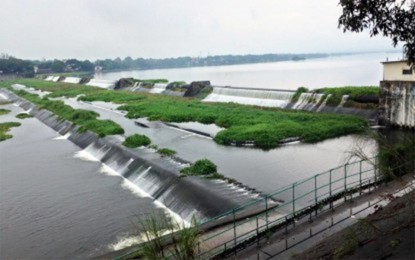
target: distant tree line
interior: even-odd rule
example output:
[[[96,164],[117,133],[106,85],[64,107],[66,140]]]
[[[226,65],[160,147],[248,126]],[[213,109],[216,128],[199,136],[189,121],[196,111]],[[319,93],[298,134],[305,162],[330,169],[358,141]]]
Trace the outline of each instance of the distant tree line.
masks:
[[[279,61],[298,60],[327,57],[327,54],[265,54],[261,55],[232,55],[210,56],[201,58],[189,57],[168,58],[162,59],[145,59],[141,58],[133,59],[130,56],[123,59],[119,58],[113,59],[97,60],[95,64],[105,70],[142,69],[178,68],[185,67],[208,66],[230,65],[256,63],[273,62]]]
[[[146,59],[142,58],[132,59],[131,57],[99,60],[92,62],[88,60],[67,59],[65,60],[24,60],[15,58],[6,54],[0,54],[0,73],[5,74],[17,74],[25,76],[32,76],[36,73],[53,73],[76,72],[93,72],[96,66],[104,71],[138,69],[138,70],[188,67],[205,66],[230,65],[240,64],[283,61],[327,57],[327,54],[274,54],[252,55],[233,55],[211,56],[201,58],[189,57],[185,57],[158,59]]]
[[[26,77],[30,77],[33,76],[34,72],[33,67],[33,63],[29,61],[25,60],[18,59],[7,55],[8,54],[1,54],[0,59],[0,75],[3,74],[18,74]]]

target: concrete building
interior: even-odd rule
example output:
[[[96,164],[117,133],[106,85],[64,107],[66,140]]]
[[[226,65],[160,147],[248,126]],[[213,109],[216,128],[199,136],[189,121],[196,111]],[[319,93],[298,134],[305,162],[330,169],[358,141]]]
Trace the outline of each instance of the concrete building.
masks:
[[[382,124],[404,127],[415,128],[415,69],[409,66],[406,61],[391,61],[389,62],[383,62],[384,70],[383,80],[380,83],[380,98],[379,117]]]
[[[384,68],[383,81],[415,81],[415,71],[410,68],[406,61],[390,61],[386,62],[382,62]]]

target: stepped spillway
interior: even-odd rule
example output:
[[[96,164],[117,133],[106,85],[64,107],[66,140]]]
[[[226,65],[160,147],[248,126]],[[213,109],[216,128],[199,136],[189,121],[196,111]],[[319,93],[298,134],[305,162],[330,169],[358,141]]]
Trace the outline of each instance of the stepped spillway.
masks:
[[[106,80],[92,79],[85,85],[91,86],[103,88],[108,89],[114,89],[115,85],[117,81],[111,80]]]
[[[81,78],[77,77],[66,77],[63,81],[63,82],[68,83],[79,84],[81,80]]]
[[[159,94],[164,92],[166,90],[167,84],[161,83],[156,83],[150,91],[150,93],[155,93]]]
[[[232,88],[230,87],[214,87],[213,92],[206,97],[203,101],[206,102],[230,102],[242,104],[259,106],[266,107],[278,107],[282,108],[286,107],[289,103],[294,93],[293,91],[274,90],[258,89]]]

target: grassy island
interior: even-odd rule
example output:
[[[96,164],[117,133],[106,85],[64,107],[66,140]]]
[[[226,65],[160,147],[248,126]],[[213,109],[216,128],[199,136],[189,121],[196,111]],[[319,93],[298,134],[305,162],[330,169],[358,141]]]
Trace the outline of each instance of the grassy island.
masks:
[[[8,139],[12,138],[12,135],[6,133],[13,127],[17,127],[21,125],[20,123],[16,122],[6,122],[4,123],[0,123],[0,142],[5,140]]]
[[[306,142],[315,142],[347,134],[360,132],[367,128],[367,122],[362,118],[356,116],[316,113],[275,108],[265,108],[235,104],[217,103],[205,103],[193,98],[186,98],[135,92],[107,90],[83,85],[57,82],[51,82],[29,79],[21,79],[14,82],[38,89],[51,92],[50,97],[57,97],[62,96],[73,97],[80,95],[79,99],[85,101],[97,101],[112,102],[120,104],[119,110],[127,111],[127,118],[134,118],[146,117],[150,120],[159,120],[169,122],[187,122],[194,121],[206,124],[215,124],[226,129],[217,134],[214,139],[217,143],[225,145],[242,145],[248,143],[265,149],[277,147],[279,141],[292,137],[297,137]],[[56,102],[38,98],[34,101],[41,105]],[[118,133],[122,131],[113,129],[112,133]],[[12,82],[0,83],[10,86]],[[93,120],[94,115],[90,114],[89,120]],[[30,102],[35,98],[29,95]],[[22,97],[28,97],[27,93]],[[59,107],[64,106],[60,103]]]
[[[123,145],[129,148],[134,148],[142,146],[147,146],[152,143],[151,142],[151,141],[147,136],[138,134],[133,134],[135,135],[128,136],[123,143]]]

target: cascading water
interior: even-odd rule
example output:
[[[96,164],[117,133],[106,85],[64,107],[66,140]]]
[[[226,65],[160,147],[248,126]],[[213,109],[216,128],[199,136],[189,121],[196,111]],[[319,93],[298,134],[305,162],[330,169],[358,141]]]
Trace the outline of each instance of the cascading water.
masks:
[[[96,79],[92,79],[85,85],[92,86],[108,89],[114,89],[115,85],[117,81],[109,80],[102,80]]]
[[[328,94],[321,104],[317,109],[316,112],[321,112],[325,107],[327,103],[327,102],[332,95],[330,94]]]
[[[313,111],[315,108],[319,103],[324,95],[325,94],[311,93],[302,93],[299,98],[297,102],[293,105],[292,109],[300,110],[304,110]]]
[[[68,83],[79,84],[81,80],[81,78],[75,77],[66,77],[63,81],[63,82]]]
[[[237,88],[223,87],[214,87],[212,93],[206,97],[203,101],[206,102],[232,102],[241,104],[252,105],[267,107],[286,107],[289,103],[291,99],[295,92],[289,91],[270,90],[250,89]]]
[[[157,83],[156,83],[150,91],[150,93],[155,93],[159,94],[165,91],[167,86],[167,84]]]

